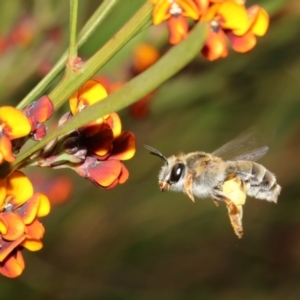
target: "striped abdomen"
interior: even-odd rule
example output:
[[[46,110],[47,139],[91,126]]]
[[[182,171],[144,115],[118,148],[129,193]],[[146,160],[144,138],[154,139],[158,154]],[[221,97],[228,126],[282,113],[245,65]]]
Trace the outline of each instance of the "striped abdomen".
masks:
[[[277,184],[275,175],[270,172],[263,166],[254,162],[248,161],[227,161],[227,168],[228,176],[235,175],[241,178],[245,182],[247,190],[247,195],[256,198],[265,200],[276,203],[281,190],[281,187]]]

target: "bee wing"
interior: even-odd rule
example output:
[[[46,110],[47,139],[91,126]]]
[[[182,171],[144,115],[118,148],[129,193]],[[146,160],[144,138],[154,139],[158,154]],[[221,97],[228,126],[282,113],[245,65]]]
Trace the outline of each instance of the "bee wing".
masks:
[[[269,148],[266,146],[262,146],[260,142],[256,138],[257,135],[253,129],[245,132],[238,136],[238,137],[227,143],[212,153],[212,155],[220,157],[225,160],[240,160],[255,161],[265,155]]]

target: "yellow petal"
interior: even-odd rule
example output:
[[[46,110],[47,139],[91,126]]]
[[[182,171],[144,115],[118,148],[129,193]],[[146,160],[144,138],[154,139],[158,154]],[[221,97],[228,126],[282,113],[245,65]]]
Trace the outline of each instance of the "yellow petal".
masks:
[[[19,110],[13,107],[9,106],[3,106],[1,107],[0,108],[0,124],[2,128],[3,133],[11,139],[11,140],[14,139],[26,136],[30,133],[31,129],[31,126],[29,121],[23,113]]]
[[[14,207],[17,207],[21,205],[27,201],[33,194],[33,187],[30,181],[23,173],[19,171],[14,171],[7,179],[7,195],[12,196],[13,196],[13,198],[11,202]]]
[[[79,112],[85,107],[93,104],[104,99],[106,96],[107,98],[107,93],[103,86],[98,82],[94,80],[89,80],[75,93],[72,95],[69,101],[70,107],[70,109],[73,115],[74,115]]]
[[[50,211],[51,208],[49,200],[47,196],[43,194],[40,193],[40,202],[38,208],[37,215],[38,217],[42,217],[48,215]]]
[[[246,9],[242,6],[235,3],[226,1],[219,5],[218,14],[221,18],[219,22],[222,27],[222,28],[226,29],[233,30],[236,35],[242,35],[246,33],[250,26]]]
[[[177,0],[178,5],[183,9],[182,15],[185,17],[188,17],[195,20],[199,19],[199,13],[197,5],[191,0]]]
[[[170,7],[171,5],[168,0],[160,0],[159,2],[158,0],[153,9],[152,16],[152,20],[154,25],[157,25],[168,19],[171,15],[169,12]]]
[[[250,29],[253,34],[257,36],[261,36],[265,35],[269,25],[269,17],[267,12],[262,8],[257,5],[251,7],[247,10],[250,18],[253,17],[253,22]]]
[[[21,244],[22,246],[30,251],[36,251],[40,250],[43,246],[43,243],[39,240],[29,239],[25,239]]]

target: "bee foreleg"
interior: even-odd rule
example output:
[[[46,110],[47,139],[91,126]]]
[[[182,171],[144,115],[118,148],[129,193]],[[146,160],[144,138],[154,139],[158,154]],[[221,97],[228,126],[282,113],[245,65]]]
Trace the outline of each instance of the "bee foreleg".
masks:
[[[186,177],[186,179],[184,183],[184,185],[185,191],[188,196],[192,201],[193,202],[195,202],[194,195],[193,197],[192,190],[193,179],[193,175],[192,173],[188,173]]]

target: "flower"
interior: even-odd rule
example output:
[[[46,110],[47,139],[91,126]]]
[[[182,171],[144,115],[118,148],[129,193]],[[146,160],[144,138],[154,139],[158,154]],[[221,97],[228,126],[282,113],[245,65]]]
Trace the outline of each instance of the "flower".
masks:
[[[88,106],[100,101],[106,97],[107,97],[107,93],[103,86],[96,81],[94,80],[89,80],[77,91],[72,95],[69,101],[70,109],[73,115],[77,114],[78,113],[83,109]]]
[[[121,161],[132,158],[135,153],[135,137],[132,133],[127,131],[123,132],[120,117],[115,113],[111,113],[92,122],[68,134],[61,139],[52,141],[46,146],[45,150],[36,160],[37,166],[47,166],[53,168],[70,168],[74,170],[81,176],[89,180],[98,186],[108,189],[115,187],[119,183],[123,183],[128,179],[129,173]],[[88,106],[104,99],[107,95],[106,91],[100,83],[94,80],[88,80],[70,99],[70,103],[71,113],[65,113],[59,122],[59,126],[65,123],[73,114],[77,114]]]
[[[169,42],[172,44],[176,44],[186,37],[188,33],[188,22],[186,18],[190,18],[194,20],[198,20],[201,13],[205,11],[208,5],[209,1],[207,0],[151,0],[154,6],[152,16],[153,25],[157,25],[161,23],[166,20],[168,20],[168,27],[170,35]]]
[[[210,6],[205,14],[200,19],[201,22],[209,22],[211,26],[211,29],[209,33],[201,53],[209,60],[215,60],[222,57],[226,57],[228,54],[227,42],[228,38],[231,43],[233,50],[243,53],[249,51],[255,46],[256,42],[255,36],[261,36],[265,34],[268,26],[269,20],[267,13],[261,7],[257,6],[252,7],[246,10],[243,1],[235,0],[227,0],[221,1],[213,0],[214,4]]]
[[[103,124],[94,124],[79,130],[80,134],[80,144],[87,148],[87,155],[83,164],[74,165],[74,170],[81,176],[91,181],[96,185],[106,189],[110,189],[114,187],[119,183],[124,183],[128,178],[129,172],[121,161],[131,159],[135,153],[135,136],[129,131],[121,132],[121,121],[119,117],[116,113],[111,113]]]
[[[151,0],[154,5],[152,15],[153,24],[157,25],[167,20],[169,32],[169,42],[176,45],[188,35],[189,27],[187,20],[189,18],[195,21],[204,22],[210,22],[211,28],[201,53],[209,60],[215,60],[228,55],[228,51],[227,44],[229,39],[233,49],[237,52],[244,53],[249,51],[256,45],[256,36],[263,36],[267,30],[269,22],[269,18],[267,12],[259,6],[255,5],[246,10],[245,6],[245,0]]]
[[[231,32],[227,33],[231,43],[232,48],[237,52],[244,53],[250,51],[256,44],[256,36],[264,36],[268,28],[269,22],[269,17],[266,11],[258,5],[255,5],[247,9],[248,16],[249,22],[249,27],[247,32],[243,36],[239,36],[235,35]]]
[[[122,127],[120,118],[117,113],[112,113],[91,123],[83,127],[78,129],[76,142],[78,150],[86,149],[84,162],[71,166],[79,175],[89,180],[99,186],[108,189],[115,187],[119,183],[123,183],[127,180],[129,173],[121,161],[132,158],[135,152],[135,136],[130,132],[122,132],[121,127]],[[101,84],[94,80],[90,80],[80,88],[78,92],[73,95],[70,100],[70,105],[72,113],[76,113],[88,106],[105,98],[107,94],[105,90]]]
[[[25,248],[31,251],[35,251],[39,250],[43,247],[41,240],[44,234],[44,228],[37,218],[42,217],[48,214],[50,210],[50,205],[47,197],[40,193],[34,193],[32,184],[24,174],[18,171],[15,171],[5,179],[0,181],[0,269],[0,273],[9,277],[15,277],[20,275],[24,268],[24,262],[20,250]]]
[[[19,110],[13,107],[9,106],[2,106],[0,109],[0,162],[1,164],[4,160],[8,162],[13,162],[15,159],[12,149],[12,145],[11,141],[19,138],[27,136],[31,130],[31,126],[29,121],[23,113]]]

